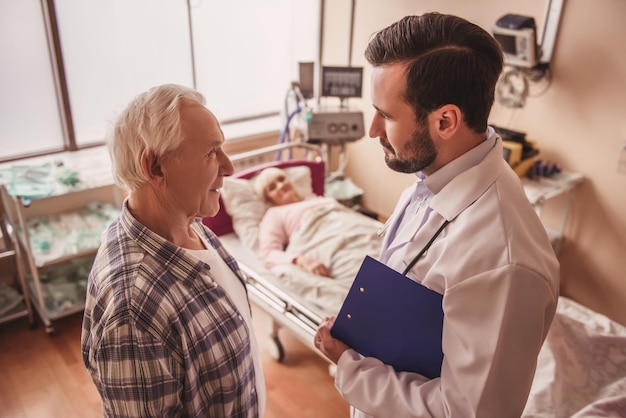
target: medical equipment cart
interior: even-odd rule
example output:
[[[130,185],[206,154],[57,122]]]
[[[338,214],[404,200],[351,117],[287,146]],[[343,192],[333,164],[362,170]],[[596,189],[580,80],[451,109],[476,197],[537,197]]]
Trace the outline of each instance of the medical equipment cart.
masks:
[[[30,295],[32,306],[45,327],[47,334],[54,334],[53,321],[83,310],[86,287],[86,278],[99,244],[99,238],[107,223],[113,219],[119,211],[122,199],[120,192],[113,184],[108,156],[104,146],[82,150],[57,154],[46,159],[22,160],[13,167],[4,168],[10,172],[16,167],[20,170],[34,168],[36,174],[51,163],[54,173],[52,187],[40,196],[23,197],[18,189],[5,181],[0,187],[8,227],[14,231],[16,252],[20,255],[18,273],[26,294]],[[53,288],[48,288],[47,275],[50,271],[55,271],[55,277],[65,274],[73,276],[72,269],[81,269],[81,281],[64,280]],[[59,168],[74,173],[79,181],[65,187],[58,184]],[[47,234],[34,234],[38,228]]]
[[[0,260],[12,259],[12,266],[11,271],[13,279],[11,283],[0,282],[0,324],[16,320],[27,317],[31,328],[35,327],[35,322],[27,287],[24,282],[22,269],[21,256],[14,231],[9,223],[8,223],[4,214],[0,214]]]

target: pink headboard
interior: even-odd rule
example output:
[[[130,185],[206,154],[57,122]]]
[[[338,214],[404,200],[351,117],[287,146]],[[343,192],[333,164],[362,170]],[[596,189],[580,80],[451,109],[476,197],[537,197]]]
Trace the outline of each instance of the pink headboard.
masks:
[[[312,189],[315,194],[322,196],[324,195],[325,177],[325,167],[323,161],[297,160],[287,160],[283,161],[275,161],[262,164],[242,171],[234,174],[234,178],[248,179],[252,178],[258,173],[266,168],[271,167],[285,168],[297,166],[308,166],[311,172],[312,184]],[[214,232],[218,236],[233,232],[232,219],[225,209],[220,196],[220,208],[217,214],[213,217],[203,218],[202,222]]]

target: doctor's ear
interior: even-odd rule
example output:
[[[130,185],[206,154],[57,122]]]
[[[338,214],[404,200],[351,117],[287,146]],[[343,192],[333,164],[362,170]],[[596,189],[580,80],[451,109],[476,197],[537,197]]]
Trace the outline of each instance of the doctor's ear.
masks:
[[[451,104],[447,104],[434,111],[436,118],[436,129],[440,137],[444,138],[448,138],[452,136],[457,132],[461,125],[463,120],[463,116],[459,107]]]

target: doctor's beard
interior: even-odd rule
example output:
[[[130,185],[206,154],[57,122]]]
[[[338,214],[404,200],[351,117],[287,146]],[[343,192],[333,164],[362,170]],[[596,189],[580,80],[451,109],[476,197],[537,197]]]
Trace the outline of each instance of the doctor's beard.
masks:
[[[382,146],[391,152],[391,154],[385,153],[385,161],[388,167],[397,172],[410,173],[417,173],[432,164],[435,160],[437,156],[437,150],[429,133],[427,127],[417,127],[410,139],[405,145],[402,154],[408,156],[405,158],[400,158],[389,142],[380,138],[380,142]]]

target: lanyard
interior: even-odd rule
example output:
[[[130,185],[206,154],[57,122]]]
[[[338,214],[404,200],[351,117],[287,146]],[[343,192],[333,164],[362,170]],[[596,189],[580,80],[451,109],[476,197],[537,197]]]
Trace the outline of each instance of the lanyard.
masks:
[[[447,225],[450,221],[446,220],[445,221],[431,238],[425,246],[409,264],[406,268],[402,274],[406,275],[416,263],[424,254],[430,247],[434,241]]]

